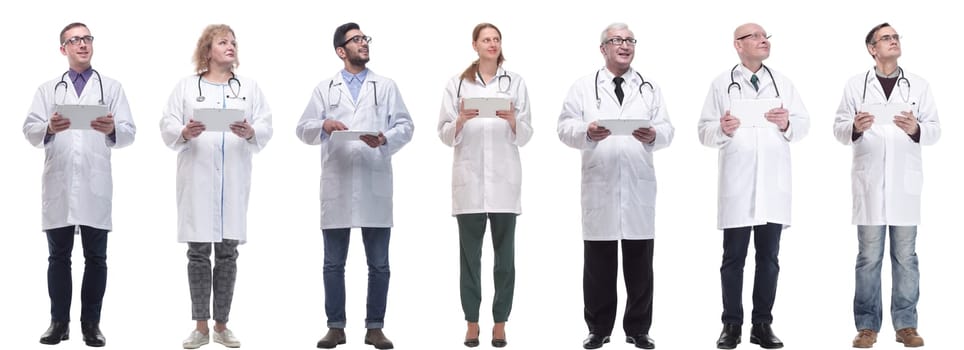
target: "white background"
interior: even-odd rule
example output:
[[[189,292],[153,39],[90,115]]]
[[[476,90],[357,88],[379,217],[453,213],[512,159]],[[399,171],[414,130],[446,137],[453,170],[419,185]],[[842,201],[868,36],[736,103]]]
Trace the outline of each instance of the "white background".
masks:
[[[920,330],[931,350],[959,347],[956,321],[962,310],[957,216],[962,187],[955,172],[961,144],[956,110],[960,88],[958,12],[947,2],[845,1],[809,2],[587,1],[538,5],[517,1],[424,3],[383,1],[319,2],[174,1],[156,2],[20,2],[6,6],[0,15],[3,123],[0,131],[5,167],[0,184],[5,241],[0,259],[0,334],[7,349],[49,348],[36,342],[49,321],[46,287],[46,241],[40,229],[40,199],[43,152],[26,143],[20,129],[38,84],[58,77],[68,68],[55,39],[66,23],[84,21],[96,38],[94,68],[124,84],[139,131],[134,145],[114,152],[114,229],[109,242],[109,278],[101,326],[111,348],[177,348],[193,327],[186,275],[186,246],[175,241],[175,154],[160,142],[158,126],[162,108],[177,81],[193,72],[191,54],[205,25],[224,22],[235,29],[239,43],[240,74],[257,79],[273,109],[275,136],[255,161],[247,245],[242,246],[231,326],[247,349],[310,349],[324,333],[321,236],[319,228],[319,148],[302,145],[293,132],[314,86],[343,67],[330,46],[335,26],[354,20],[372,38],[370,69],[396,81],[417,127],[412,142],[395,156],[395,224],[391,247],[392,277],[385,331],[399,349],[460,349],[465,327],[459,301],[457,227],[450,213],[451,150],[438,141],[435,128],[444,84],[476,57],[471,48],[471,29],[479,22],[495,23],[504,35],[505,68],[521,73],[529,86],[535,136],[522,151],[524,171],[524,210],[516,231],[517,278],[514,309],[507,329],[510,349],[579,349],[586,330],[582,315],[582,248],[579,211],[579,152],[558,142],[554,127],[569,85],[604,65],[598,47],[600,31],[613,21],[627,22],[639,40],[634,67],[663,87],[677,139],[656,155],[658,178],[655,315],[651,333],[660,349],[713,349],[719,331],[721,234],[716,228],[717,151],[698,144],[696,126],[710,81],[739,61],[731,44],[734,27],[753,20],[773,34],[770,66],[792,78],[811,114],[810,136],[792,145],[794,177],[793,227],[784,232],[774,327],[790,349],[848,348],[855,332],[852,318],[853,268],[856,252],[855,228],[850,223],[850,150],[833,139],[832,124],[845,81],[873,65],[862,43],[869,28],[888,20],[904,39],[901,66],[930,82],[942,113],[943,139],[924,150],[926,181],[918,243],[921,271]],[[366,271],[360,236],[354,233],[348,268],[348,344],[338,348],[362,349]],[[74,296],[72,336],[60,349],[83,348],[79,326],[82,255],[79,239],[74,250]],[[486,244],[482,346],[490,341],[491,249]],[[877,348],[897,348],[889,319],[889,264],[884,263],[884,326]],[[747,263],[746,316],[749,323],[753,249]],[[610,348],[631,348],[622,341],[621,310]],[[747,324],[742,348],[750,348]]]

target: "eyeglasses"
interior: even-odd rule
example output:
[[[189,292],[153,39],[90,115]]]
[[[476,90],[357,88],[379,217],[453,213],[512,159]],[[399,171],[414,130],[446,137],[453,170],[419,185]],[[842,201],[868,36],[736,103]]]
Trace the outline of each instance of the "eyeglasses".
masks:
[[[352,42],[360,44],[363,42],[368,43],[370,43],[372,39],[370,36],[356,35],[355,35],[344,42],[341,46],[345,46],[346,45],[350,42]]]
[[[746,34],[735,39],[738,40],[742,40],[750,38],[756,41],[760,41],[766,39],[770,39],[772,35],[770,35],[763,33],[752,33],[750,34]]]
[[[894,35],[887,34],[889,35],[884,35],[882,36],[876,41],[872,44],[876,44],[878,42],[889,42],[893,41],[900,42],[900,35],[898,34],[892,34]]]
[[[625,43],[629,45],[630,46],[634,46],[637,42],[637,40],[633,38],[627,38],[615,37],[606,40],[602,43],[607,43],[614,46],[620,46]]]
[[[65,46],[69,43],[71,45],[77,45],[81,43],[82,42],[89,44],[93,42],[94,38],[94,37],[90,35],[87,35],[82,37],[80,36],[74,36],[70,38],[69,38],[62,43],[63,46]]]

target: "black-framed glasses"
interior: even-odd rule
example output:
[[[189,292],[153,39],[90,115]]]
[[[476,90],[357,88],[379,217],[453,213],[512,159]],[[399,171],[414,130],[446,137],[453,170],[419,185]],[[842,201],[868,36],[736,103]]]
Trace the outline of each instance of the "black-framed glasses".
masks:
[[[73,45],[77,45],[81,43],[82,42],[89,44],[93,42],[94,38],[94,37],[90,35],[85,35],[87,36],[74,36],[65,40],[61,45],[65,46],[68,44]]]
[[[370,43],[372,39],[370,36],[356,35],[355,35],[344,42],[341,46],[345,46],[350,42],[352,42],[360,44],[363,42],[368,43]]]
[[[605,40],[604,42],[614,46],[620,46],[625,43],[629,45],[630,46],[634,46],[637,42],[637,40],[633,38],[627,38],[616,37]]]
[[[890,34],[881,36],[877,41],[872,44],[876,44],[878,42],[886,42],[888,43],[892,41],[900,42],[901,37],[900,35],[895,33],[896,34]]]
[[[735,39],[738,40],[742,40],[750,38],[756,41],[759,41],[765,39],[769,39],[773,36],[768,34],[762,33],[752,33],[750,34],[746,34]]]

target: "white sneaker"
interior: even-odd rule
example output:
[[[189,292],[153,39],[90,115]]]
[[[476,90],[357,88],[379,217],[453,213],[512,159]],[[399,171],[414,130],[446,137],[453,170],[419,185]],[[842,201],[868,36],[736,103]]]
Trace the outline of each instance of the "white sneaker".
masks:
[[[196,349],[200,347],[209,343],[209,335],[201,332],[195,329],[191,333],[182,343],[184,349]]]
[[[229,348],[237,348],[241,346],[240,342],[233,334],[231,330],[226,329],[222,332],[213,331],[213,341],[221,344]]]

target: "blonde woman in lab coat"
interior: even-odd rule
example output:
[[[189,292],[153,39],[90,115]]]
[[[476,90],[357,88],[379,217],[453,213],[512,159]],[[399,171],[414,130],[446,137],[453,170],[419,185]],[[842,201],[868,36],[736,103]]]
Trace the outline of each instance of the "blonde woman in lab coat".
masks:
[[[917,332],[917,308],[920,276],[916,248],[917,226],[920,222],[920,201],[923,182],[921,146],[936,144],[941,134],[937,109],[929,84],[923,78],[905,71],[896,63],[901,54],[900,35],[886,22],[871,29],[865,39],[866,48],[875,61],[874,67],[851,78],[847,84],[836,115],[834,133],[838,141],[853,148],[852,184],[853,206],[853,224],[857,225],[858,251],[855,269],[855,295],[853,305],[855,325],[858,332],[851,345],[857,348],[870,348],[875,343],[882,324],[881,268],[888,229],[890,233],[890,253],[892,273],[891,317],[897,340],[908,347],[922,346],[925,342]],[[899,115],[872,115],[863,109],[864,104],[903,104]]]
[[[197,74],[181,79],[172,93],[160,123],[162,141],[177,153],[178,240],[188,244],[188,272],[193,319],[197,325],[182,345],[192,350],[208,343],[210,338],[228,347],[240,347],[240,342],[227,327],[237,271],[236,264],[238,245],[246,242],[248,202],[251,184],[252,156],[264,147],[272,136],[271,111],[256,81],[235,74],[234,70],[238,65],[238,47],[233,30],[228,25],[209,25],[201,34],[193,57]],[[193,118],[196,110],[201,108],[234,109],[243,111],[243,120],[231,123],[229,132],[206,131],[207,126]],[[210,317],[212,285],[214,298],[213,313],[215,322],[213,335],[209,336],[208,321]],[[212,271],[210,257],[213,245],[215,263]]]
[[[463,311],[468,322],[464,345],[470,347],[479,346],[479,309],[481,301],[481,259],[483,241],[487,220],[491,225],[494,256],[494,282],[492,346],[503,347],[507,345],[505,327],[512,306],[515,280],[514,245],[516,218],[521,212],[521,166],[519,147],[523,146],[531,139],[530,108],[526,86],[521,76],[501,67],[504,60],[501,43],[501,32],[493,24],[481,23],[473,30],[472,45],[479,57],[461,74],[452,78],[447,85],[443,97],[438,126],[438,134],[443,143],[454,148],[452,183],[453,214],[458,221],[460,248],[460,294]],[[478,109],[464,108],[465,99],[479,97],[509,99],[509,109],[496,111],[495,118],[482,116]]]

